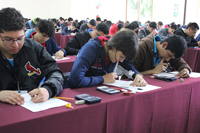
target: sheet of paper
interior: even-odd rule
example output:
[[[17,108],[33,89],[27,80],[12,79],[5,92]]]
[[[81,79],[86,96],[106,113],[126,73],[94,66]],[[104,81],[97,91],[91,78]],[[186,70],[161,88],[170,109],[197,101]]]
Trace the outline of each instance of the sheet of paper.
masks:
[[[176,72],[172,73],[172,72],[168,73],[164,73],[154,74],[152,75],[159,76],[163,76],[172,77],[176,77],[174,76],[178,73]]]
[[[55,98],[51,98],[48,100],[44,102],[40,103],[33,103],[31,100],[31,98],[29,94],[28,93],[20,95],[23,96],[25,100],[25,103],[22,105],[21,106],[33,112],[36,112],[46,110],[52,108],[66,105],[68,102]]]
[[[199,78],[200,77],[200,73],[195,72],[191,72],[190,75],[190,77],[195,78]],[[176,72],[170,72],[170,73],[175,75],[178,74],[178,71],[174,71]]]
[[[69,57],[64,57],[61,59],[55,59],[55,56],[53,56],[51,57],[57,61],[66,60],[71,58]]]
[[[115,80],[115,82],[113,83],[105,83],[106,85],[110,85],[122,88],[133,91],[138,92],[144,92],[157,89],[161,88],[162,87],[150,85],[148,83],[148,85],[144,87],[130,86],[130,84],[134,81],[127,81],[119,80]]]

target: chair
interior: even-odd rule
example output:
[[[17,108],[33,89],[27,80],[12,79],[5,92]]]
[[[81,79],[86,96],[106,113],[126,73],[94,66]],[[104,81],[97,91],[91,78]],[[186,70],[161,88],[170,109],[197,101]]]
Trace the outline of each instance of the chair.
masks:
[[[67,81],[68,77],[70,76],[70,72],[66,72],[68,73],[63,73],[64,77],[64,81],[63,88],[65,88]]]

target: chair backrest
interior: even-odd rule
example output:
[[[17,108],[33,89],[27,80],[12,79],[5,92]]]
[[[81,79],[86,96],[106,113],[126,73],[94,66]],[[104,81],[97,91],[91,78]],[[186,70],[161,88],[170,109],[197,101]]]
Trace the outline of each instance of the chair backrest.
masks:
[[[64,81],[63,88],[65,88],[66,83],[69,76],[70,76],[70,72],[66,72],[68,73],[63,73],[64,77]]]

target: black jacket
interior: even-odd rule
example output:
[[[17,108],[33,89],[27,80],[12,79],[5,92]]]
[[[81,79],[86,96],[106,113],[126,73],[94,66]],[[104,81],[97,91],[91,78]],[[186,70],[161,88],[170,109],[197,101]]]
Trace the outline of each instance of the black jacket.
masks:
[[[183,32],[182,28],[180,28],[176,30],[175,33],[177,35],[183,36],[186,40],[187,42],[187,47],[193,47],[198,46],[197,41],[193,38],[195,37],[188,37],[188,35],[186,35],[184,31]]]
[[[64,48],[68,56],[69,55],[77,55],[79,51],[82,47],[84,45],[88,42],[91,37],[88,31],[83,31],[85,32],[80,32],[78,33],[72,38],[70,40],[67,44],[65,48]]]
[[[16,54],[14,56],[14,67],[12,67],[9,61],[1,54],[0,55],[0,90],[16,90],[18,89],[18,85],[19,83],[20,90],[25,90],[30,91],[38,87],[39,84],[43,77],[46,77],[46,79],[42,86],[43,87],[47,89],[49,93],[49,96],[52,97],[59,94],[63,89],[62,85],[64,81],[62,73],[59,69],[56,62],[45,49],[45,48],[38,43],[36,42],[32,39],[26,38],[23,46],[20,51]]]

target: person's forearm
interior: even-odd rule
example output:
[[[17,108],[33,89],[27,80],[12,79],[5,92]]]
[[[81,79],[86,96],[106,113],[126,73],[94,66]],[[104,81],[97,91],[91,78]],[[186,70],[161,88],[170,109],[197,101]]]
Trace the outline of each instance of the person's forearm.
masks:
[[[139,72],[143,75],[146,76],[146,75],[150,75],[154,74],[153,71],[154,70],[146,70],[148,71]]]

